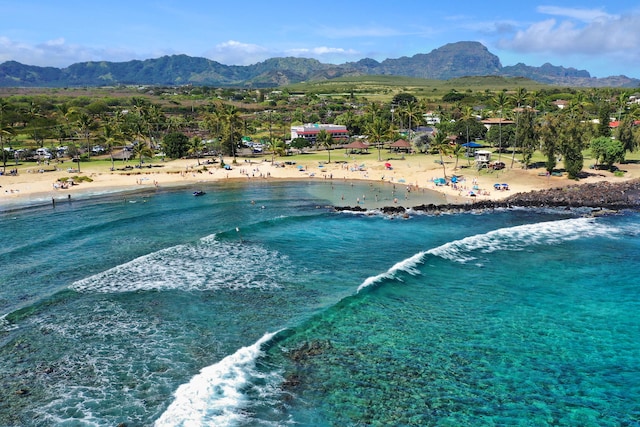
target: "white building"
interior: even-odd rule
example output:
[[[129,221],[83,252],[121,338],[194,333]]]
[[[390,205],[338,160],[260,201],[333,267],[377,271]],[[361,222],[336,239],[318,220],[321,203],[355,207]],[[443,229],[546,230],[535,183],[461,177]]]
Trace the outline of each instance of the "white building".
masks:
[[[291,139],[302,138],[309,140],[314,144],[317,136],[320,131],[324,130],[331,135],[333,139],[347,139],[349,136],[347,128],[343,125],[327,124],[304,124],[306,125],[291,126]]]
[[[432,111],[430,111],[424,114],[423,113],[423,118],[424,122],[428,125],[434,125],[439,124],[441,120],[439,115]]]

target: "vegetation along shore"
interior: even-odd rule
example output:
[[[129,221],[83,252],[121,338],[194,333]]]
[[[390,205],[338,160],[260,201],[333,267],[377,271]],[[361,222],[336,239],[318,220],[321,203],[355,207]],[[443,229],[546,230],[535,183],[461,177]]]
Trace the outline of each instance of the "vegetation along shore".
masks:
[[[54,199],[92,193],[234,179],[337,179],[387,182],[404,189],[391,209],[414,207],[409,191],[430,190],[445,194],[450,205],[469,207],[513,205],[530,206],[588,206],[614,208],[636,206],[632,188],[640,175],[640,92],[622,88],[564,88],[521,79],[491,77],[440,81],[369,76],[270,89],[247,89],[196,87],[128,87],[43,89],[33,88],[0,88],[0,202]],[[616,198],[620,192],[628,199]]]

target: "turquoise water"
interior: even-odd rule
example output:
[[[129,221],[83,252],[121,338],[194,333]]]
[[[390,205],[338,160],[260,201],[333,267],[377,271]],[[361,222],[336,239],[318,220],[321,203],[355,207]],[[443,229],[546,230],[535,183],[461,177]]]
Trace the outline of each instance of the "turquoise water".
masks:
[[[375,185],[323,182],[235,183],[200,186],[208,194],[193,198],[191,188],[106,196],[63,203],[0,210],[0,426],[199,426],[336,426],[359,425],[454,426],[503,425],[640,426],[640,340],[638,266],[640,258],[639,216],[635,212],[596,219],[565,211],[505,210],[482,214],[420,215],[412,212],[408,219],[374,214],[335,213],[324,206],[358,200],[367,208],[390,197],[417,204],[439,200],[437,195]]]

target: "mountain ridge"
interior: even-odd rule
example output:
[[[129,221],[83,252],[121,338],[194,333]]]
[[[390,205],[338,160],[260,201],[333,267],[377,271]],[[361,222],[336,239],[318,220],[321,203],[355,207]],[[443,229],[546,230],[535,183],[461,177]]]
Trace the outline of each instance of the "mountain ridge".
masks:
[[[0,87],[60,87],[134,85],[204,85],[226,87],[275,87],[306,81],[326,80],[338,77],[369,75],[391,75],[441,80],[472,76],[484,76],[523,77],[546,84],[583,87],[640,87],[640,79],[623,76],[613,76],[601,78],[592,77],[588,71],[545,63],[540,68],[521,63],[511,66],[502,66],[500,59],[479,42],[471,41],[462,41],[444,45],[427,53],[419,53],[410,57],[388,58],[380,62],[370,58],[342,64],[325,64],[315,59],[292,57],[280,57],[272,58],[247,66],[227,65],[205,58],[182,54],[142,60],[134,60],[121,62],[95,61],[79,62],[64,68],[32,66],[9,60],[0,65]]]

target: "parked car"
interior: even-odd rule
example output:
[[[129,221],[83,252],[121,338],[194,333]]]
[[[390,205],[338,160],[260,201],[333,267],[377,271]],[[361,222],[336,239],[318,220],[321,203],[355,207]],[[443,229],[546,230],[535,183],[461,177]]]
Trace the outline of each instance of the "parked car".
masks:
[[[489,163],[488,167],[490,168],[488,169],[499,170],[504,169],[506,165],[505,164],[504,162],[495,161],[490,163]]]

